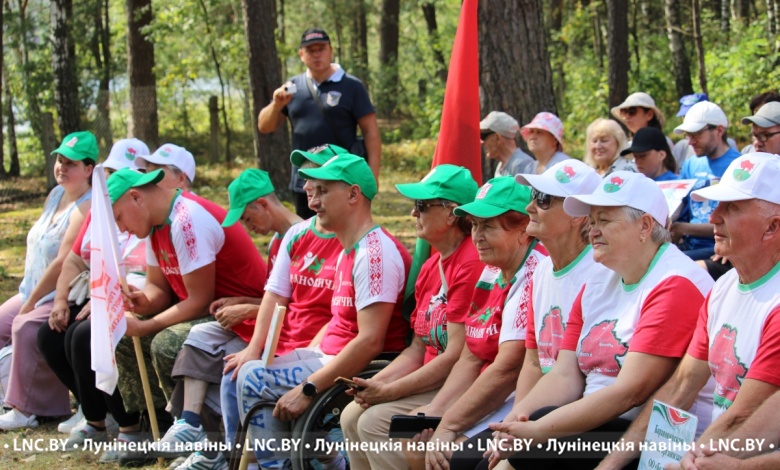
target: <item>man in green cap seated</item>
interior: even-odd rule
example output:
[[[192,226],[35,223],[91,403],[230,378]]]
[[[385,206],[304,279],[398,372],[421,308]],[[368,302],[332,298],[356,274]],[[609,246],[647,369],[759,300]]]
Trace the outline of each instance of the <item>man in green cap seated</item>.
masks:
[[[300,348],[279,357],[267,368],[259,361],[249,361],[240,369],[237,380],[238,406],[242,419],[252,406],[258,403],[265,405],[250,422],[249,432],[254,440],[289,437],[291,422],[307,409],[316,395],[330,388],[338,376],[352,377],[360,372],[381,352],[400,351],[405,348],[409,324],[401,315],[400,307],[411,258],[402,244],[373,222],[370,203],[377,193],[376,182],[365,159],[349,154],[339,154],[328,159],[320,168],[300,169],[300,175],[308,180],[304,186],[311,206],[323,228],[333,231],[342,248],[334,275],[334,288],[330,306],[332,316],[317,347]],[[283,453],[264,452],[257,454],[259,467],[280,469],[289,455]],[[325,468],[337,468],[343,461],[330,461]]]
[[[238,225],[223,229],[221,225],[227,214],[223,208],[203,198],[177,190],[162,188],[156,184],[165,176],[160,169],[143,175],[127,168],[113,173],[106,182],[118,228],[142,238],[147,237],[147,283],[142,291],[131,286],[125,300],[126,309],[140,316],[128,315],[126,336],[142,337],[143,352],[149,368],[153,365],[155,372],[148,375],[156,410],[163,408],[175,385],[171,377],[175,358],[194,323],[207,320],[210,304],[216,299],[224,297],[261,297],[266,276],[266,265],[246,231]],[[120,373],[118,383],[128,412],[145,409],[132,343],[125,337],[115,350]],[[250,335],[254,325],[239,323],[232,326],[235,333]]]

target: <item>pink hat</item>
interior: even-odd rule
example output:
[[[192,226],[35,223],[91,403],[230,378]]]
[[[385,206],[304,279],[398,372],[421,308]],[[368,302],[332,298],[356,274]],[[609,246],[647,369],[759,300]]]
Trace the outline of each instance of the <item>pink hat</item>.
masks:
[[[554,114],[547,112],[539,112],[530,123],[521,128],[521,133],[524,139],[528,140],[529,129],[538,129],[546,131],[553,135],[559,143],[562,151],[564,145],[562,140],[563,136],[563,125],[560,119]]]

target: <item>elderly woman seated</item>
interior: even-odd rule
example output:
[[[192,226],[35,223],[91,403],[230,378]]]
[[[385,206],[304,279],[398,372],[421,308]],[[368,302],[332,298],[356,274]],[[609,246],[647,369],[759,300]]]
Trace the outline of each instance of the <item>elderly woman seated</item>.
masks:
[[[685,351],[693,331],[701,304],[713,283],[712,279],[669,242],[669,233],[666,229],[668,210],[662,191],[653,181],[638,173],[618,171],[604,178],[592,195],[566,197],[563,208],[570,216],[589,216],[594,259],[604,268],[593,274],[575,301],[566,328],[561,350],[553,367],[515,407],[516,418],[513,422],[492,423],[489,428],[498,431],[497,440],[527,439],[531,448],[509,456],[509,452],[489,452],[478,468],[491,468],[507,456],[514,468],[593,468],[606,452],[581,452],[560,456],[554,452],[544,452],[548,439],[593,441],[619,437],[654,391],[668,379]]]

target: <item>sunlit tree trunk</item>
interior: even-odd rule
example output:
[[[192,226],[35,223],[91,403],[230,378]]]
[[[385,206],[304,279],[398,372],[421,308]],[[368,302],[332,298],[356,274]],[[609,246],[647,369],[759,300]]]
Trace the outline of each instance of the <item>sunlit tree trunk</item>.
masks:
[[[665,0],[665,15],[667,35],[669,40],[669,47],[672,57],[673,72],[675,80],[675,86],[678,97],[688,95],[693,93],[692,85],[690,77],[690,66],[685,46],[682,30],[679,0]]]
[[[128,27],[127,40],[127,59],[130,90],[130,110],[128,134],[145,142],[151,148],[159,147],[159,128],[156,89],[156,78],[154,72],[155,60],[153,43],[143,30],[151,25],[153,16],[151,0],[126,0],[126,10]]]

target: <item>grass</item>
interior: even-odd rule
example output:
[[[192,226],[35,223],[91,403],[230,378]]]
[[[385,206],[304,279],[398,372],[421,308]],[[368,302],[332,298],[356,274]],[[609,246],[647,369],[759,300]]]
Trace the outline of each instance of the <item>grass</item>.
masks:
[[[41,212],[44,198],[45,179],[41,176],[0,181],[0,299],[5,300],[16,293],[23,275],[27,233]],[[0,468],[12,468],[18,466],[29,470],[74,469],[101,468],[106,469],[119,468],[119,465],[98,465],[99,455],[83,452],[69,452],[51,451],[50,440],[67,438],[56,431],[59,418],[43,423],[36,429],[0,433]],[[384,167],[380,181],[380,191],[373,203],[374,219],[397,237],[411,252],[415,241],[415,230],[410,212],[413,204],[395,190],[395,183],[419,181],[427,172],[430,160],[418,157],[413,164],[397,164],[394,160]],[[226,207],[228,203],[226,185],[240,173],[241,169],[228,170],[220,166],[200,165],[198,169],[198,177],[194,189],[198,194]],[[431,145],[414,146],[404,145],[396,149],[388,148],[390,155],[396,155],[400,161],[420,155],[432,155]],[[270,237],[252,235],[257,248],[265,255]],[[38,448],[22,450],[23,444],[38,444]]]

